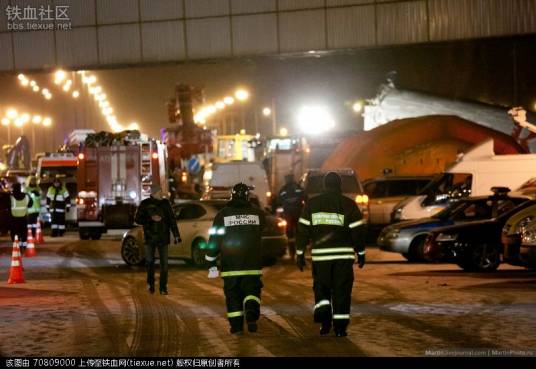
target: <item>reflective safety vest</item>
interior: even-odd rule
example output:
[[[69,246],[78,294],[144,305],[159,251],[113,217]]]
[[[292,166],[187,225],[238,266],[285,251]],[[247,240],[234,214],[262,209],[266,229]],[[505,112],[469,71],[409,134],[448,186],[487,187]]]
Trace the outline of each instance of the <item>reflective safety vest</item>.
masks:
[[[16,218],[19,218],[24,217],[27,215],[28,211],[29,198],[26,194],[22,200],[16,200],[12,195],[11,198],[11,215]]]
[[[41,196],[35,193],[33,188],[27,188],[28,193],[32,200],[32,205],[28,210],[28,214],[31,214],[40,213],[41,205],[40,200],[41,202]]]

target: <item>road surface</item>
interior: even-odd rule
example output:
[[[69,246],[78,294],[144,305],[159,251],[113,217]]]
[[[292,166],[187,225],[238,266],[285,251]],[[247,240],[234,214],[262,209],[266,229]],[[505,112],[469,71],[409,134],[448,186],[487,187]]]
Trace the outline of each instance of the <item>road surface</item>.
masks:
[[[352,318],[348,338],[319,337],[318,326],[312,322],[313,298],[310,267],[302,273],[288,260],[283,260],[274,266],[264,269],[261,319],[258,333],[235,336],[228,334],[221,280],[207,280],[207,270],[193,268],[180,261],[173,261],[170,267],[169,296],[151,295],[146,291],[144,268],[127,266],[120,260],[120,240],[80,241],[72,234],[61,240],[47,238],[48,244],[38,247],[38,256],[24,260],[26,284],[7,285],[12,245],[4,238],[0,240],[0,270],[3,280],[0,285],[0,356],[228,356],[403,356],[424,355],[440,349],[536,349],[536,273],[505,265],[495,274],[466,273],[449,264],[413,264],[405,262],[402,257],[370,247],[367,253],[367,264],[363,270],[355,269],[356,278],[352,300]]]

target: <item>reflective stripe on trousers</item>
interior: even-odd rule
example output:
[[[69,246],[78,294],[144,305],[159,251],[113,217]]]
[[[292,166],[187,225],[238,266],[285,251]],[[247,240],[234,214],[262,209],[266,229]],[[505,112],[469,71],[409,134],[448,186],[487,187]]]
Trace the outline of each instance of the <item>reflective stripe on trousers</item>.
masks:
[[[262,275],[262,271],[260,270],[243,270],[241,271],[226,271],[221,273],[221,276],[224,277],[234,277],[238,276],[257,275]]]

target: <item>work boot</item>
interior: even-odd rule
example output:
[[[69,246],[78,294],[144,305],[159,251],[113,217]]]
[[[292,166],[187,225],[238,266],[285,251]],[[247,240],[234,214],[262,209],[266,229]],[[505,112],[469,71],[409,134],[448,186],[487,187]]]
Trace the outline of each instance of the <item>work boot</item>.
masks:
[[[155,290],[155,289],[154,285],[152,285],[148,284],[147,287],[147,291],[148,289],[149,293],[154,294]]]
[[[160,294],[163,295],[168,295],[168,291],[165,289],[161,290],[160,289]]]
[[[347,334],[346,330],[336,330],[335,333],[336,337],[346,337],[347,335]]]
[[[258,326],[257,327],[257,322],[253,321],[247,323],[248,327],[248,331],[252,333],[253,333],[257,332]]]
[[[320,335],[325,335],[329,334],[330,331],[332,326],[331,323],[332,322],[323,322],[320,329]]]
[[[230,332],[231,334],[242,335],[243,333],[243,328],[233,327],[230,328]]]

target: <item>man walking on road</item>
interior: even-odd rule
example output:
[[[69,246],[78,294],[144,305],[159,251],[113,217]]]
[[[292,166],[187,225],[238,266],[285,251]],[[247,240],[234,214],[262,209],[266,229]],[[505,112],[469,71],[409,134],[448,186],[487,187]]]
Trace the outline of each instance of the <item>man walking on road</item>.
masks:
[[[357,252],[357,259],[360,269],[365,265],[365,245],[364,228],[365,222],[355,202],[341,194],[341,178],[336,172],[330,172],[324,176],[324,193],[311,199],[306,203],[298,222],[297,241],[297,264],[302,272],[305,265],[305,256],[304,252],[308,243],[312,241],[311,253],[312,257],[313,288],[315,297],[314,321],[321,324],[320,334],[325,335],[329,333],[333,324],[336,337],[343,337],[347,335],[346,330],[350,320],[351,294],[354,277],[353,272],[353,264]]]
[[[152,295],[155,291],[155,251],[158,250],[160,261],[160,280],[159,289],[161,295],[167,295],[168,269],[168,246],[170,242],[170,231],[172,231],[174,236],[174,243],[179,244],[181,240],[174,212],[170,202],[163,195],[161,187],[157,184],[151,185],[151,196],[141,202],[136,213],[135,222],[143,226],[145,243],[145,254],[147,273],[147,289]]]
[[[211,229],[206,260],[210,262],[209,278],[216,278],[219,274],[216,264],[217,257],[221,254],[221,265],[227,309],[227,316],[231,327],[230,332],[234,334],[241,334],[243,329],[244,314],[247,323],[249,332],[257,332],[257,321],[260,315],[261,290],[263,286],[261,279],[262,270],[261,245],[261,233],[265,223],[264,213],[249,202],[249,189],[247,185],[240,183],[233,187],[231,200],[216,216]]]

